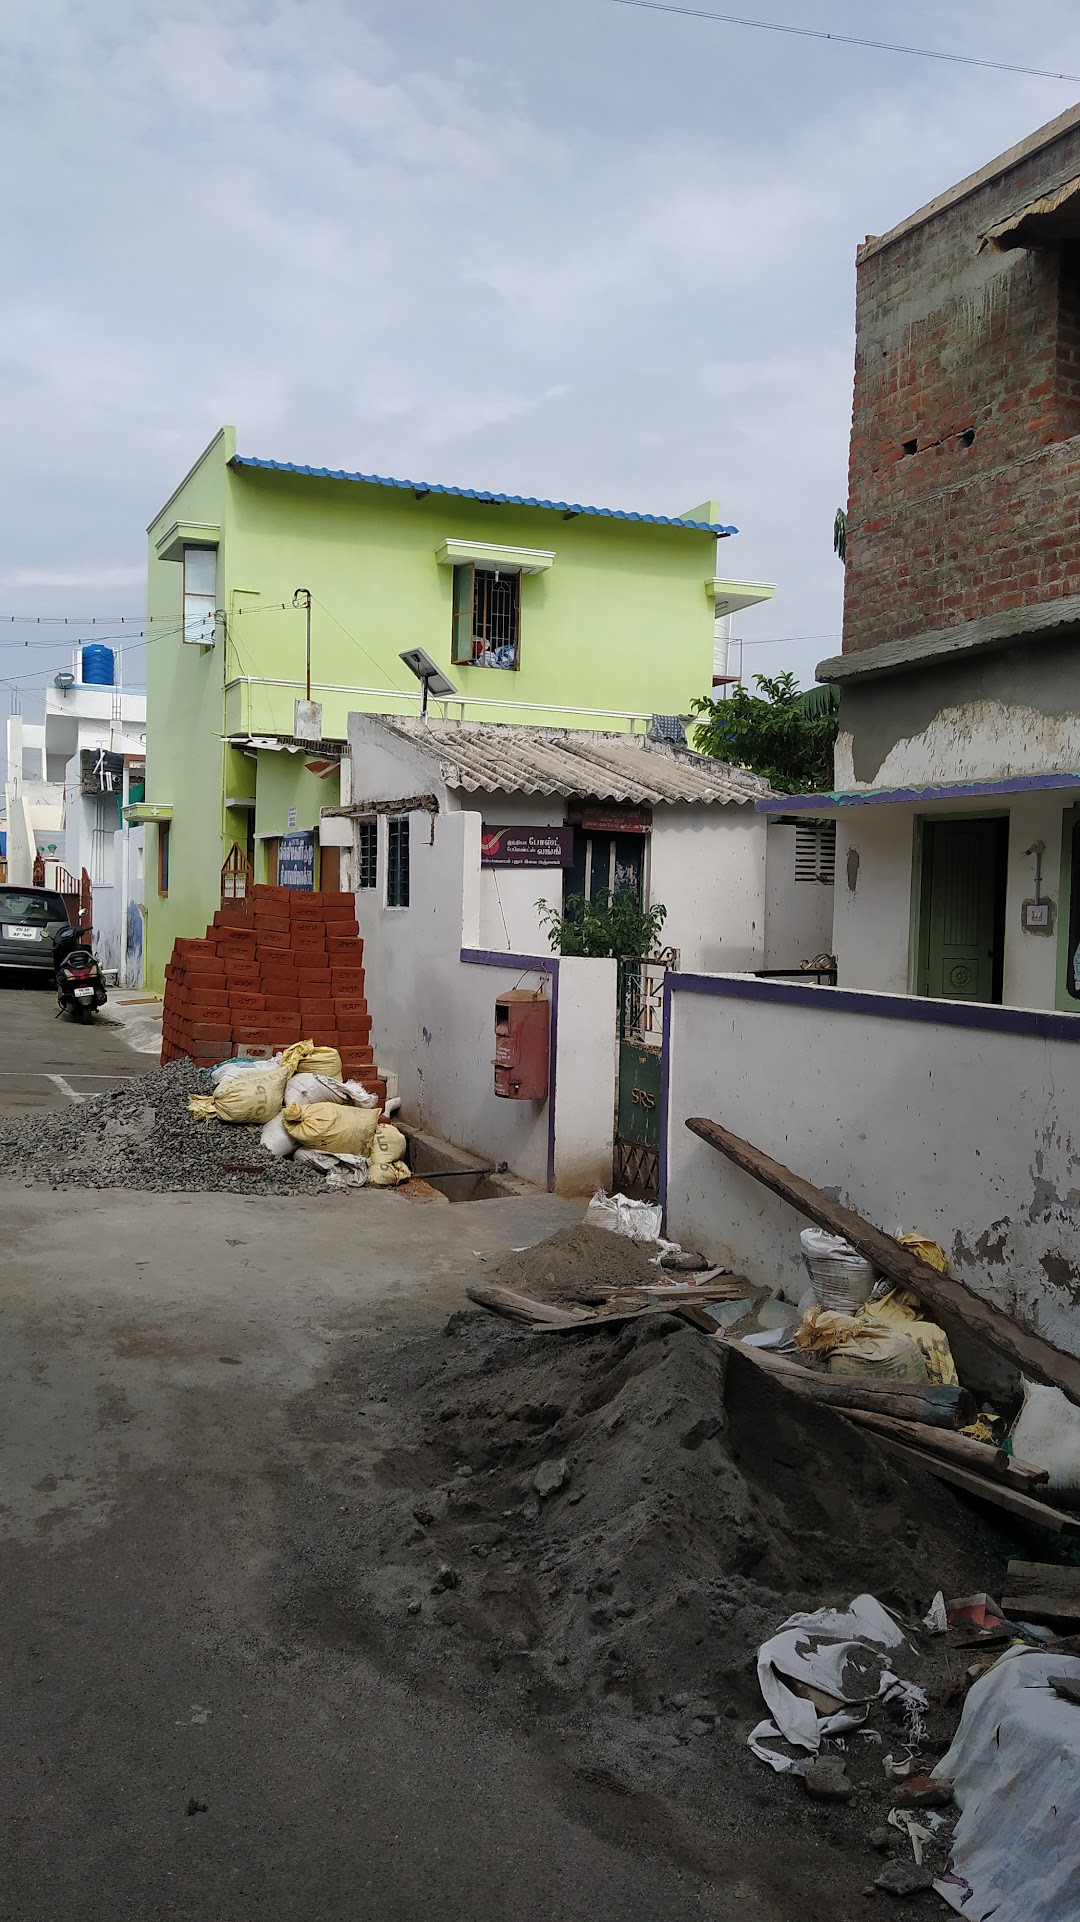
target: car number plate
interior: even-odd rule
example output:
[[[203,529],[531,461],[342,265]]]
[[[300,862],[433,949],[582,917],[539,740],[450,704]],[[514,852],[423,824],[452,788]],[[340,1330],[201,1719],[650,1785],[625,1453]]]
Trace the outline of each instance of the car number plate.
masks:
[[[39,933],[37,929],[14,925],[6,925],[3,930],[4,938],[12,940],[35,941],[39,940]]]
[[[93,998],[94,992],[93,987],[80,987],[73,990],[75,998],[82,999]]]

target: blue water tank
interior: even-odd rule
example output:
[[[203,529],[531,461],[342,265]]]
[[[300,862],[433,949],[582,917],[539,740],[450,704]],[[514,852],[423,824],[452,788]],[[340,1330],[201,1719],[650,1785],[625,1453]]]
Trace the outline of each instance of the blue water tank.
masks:
[[[113,650],[108,646],[100,643],[84,644],[81,651],[82,679],[84,685],[113,686],[115,679],[115,659]]]

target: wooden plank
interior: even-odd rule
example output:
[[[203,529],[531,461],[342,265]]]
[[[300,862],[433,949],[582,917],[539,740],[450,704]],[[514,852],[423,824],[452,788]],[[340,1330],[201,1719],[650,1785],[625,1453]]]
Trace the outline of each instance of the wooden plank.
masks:
[[[940,1458],[882,1435],[878,1438],[881,1447],[901,1460],[1035,1525],[1057,1533],[1080,1534],[1080,1521],[1027,1495]]]
[[[1002,1605],[1003,1612],[1013,1619],[1031,1620],[1037,1622],[1080,1621],[1080,1567],[1010,1560]]]
[[[912,1291],[941,1315],[958,1319],[976,1336],[1014,1363],[1028,1377],[1058,1388],[1073,1402],[1080,1406],[1080,1360],[1021,1328],[1009,1317],[980,1298],[959,1281],[927,1265],[877,1227],[742,1138],[706,1118],[696,1117],[686,1120],[687,1128],[816,1224],[845,1239],[894,1282]]]
[[[911,1421],[872,1411],[853,1409],[845,1412],[845,1418],[865,1425],[880,1433],[939,1454],[974,1472],[1024,1492],[1030,1492],[1049,1481],[1048,1471],[1013,1457],[1002,1450],[962,1434],[948,1432],[915,1420]]]
[[[943,1429],[958,1429],[975,1410],[971,1396],[962,1388],[944,1385],[917,1386],[893,1381],[881,1384],[869,1380],[839,1377],[813,1371],[771,1353],[724,1336],[711,1327],[705,1330],[731,1354],[737,1355],[796,1394],[839,1409],[868,1408],[905,1420],[915,1419]],[[688,1304],[671,1311],[688,1320],[701,1316],[704,1322],[704,1312]]]
[[[514,1322],[530,1326],[544,1332],[560,1332],[605,1327],[668,1312],[665,1307],[635,1306],[624,1309],[594,1309],[572,1308],[541,1302],[496,1284],[483,1284],[465,1288],[468,1298],[489,1312]]]

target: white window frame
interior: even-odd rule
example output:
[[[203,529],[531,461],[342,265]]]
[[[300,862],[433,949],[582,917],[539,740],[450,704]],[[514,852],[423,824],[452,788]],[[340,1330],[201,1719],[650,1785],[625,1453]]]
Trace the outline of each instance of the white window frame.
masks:
[[[213,647],[216,638],[217,580],[218,551],[215,546],[193,543],[184,545],[182,559],[183,605],[183,640],[186,644]],[[194,585],[195,580],[201,577],[204,582],[210,572],[202,560],[202,556],[211,556],[213,565],[213,586],[209,591],[203,586]],[[195,555],[201,557],[197,565],[194,559]]]

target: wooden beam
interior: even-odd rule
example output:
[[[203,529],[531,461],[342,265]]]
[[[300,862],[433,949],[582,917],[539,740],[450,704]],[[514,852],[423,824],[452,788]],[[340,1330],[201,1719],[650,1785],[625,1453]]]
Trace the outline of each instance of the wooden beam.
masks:
[[[958,1429],[974,1412],[974,1403],[967,1391],[952,1385],[913,1385],[892,1381],[882,1382],[865,1379],[844,1378],[810,1370],[767,1351],[713,1332],[712,1336],[729,1354],[737,1356],[776,1379],[780,1385],[801,1397],[845,1410],[865,1407],[907,1421],[915,1420],[946,1429]],[[686,1320],[704,1313],[688,1305],[672,1311]]]
[[[1019,1327],[1011,1318],[973,1293],[966,1285],[924,1263],[887,1234],[745,1140],[710,1119],[695,1117],[685,1121],[688,1129],[818,1225],[842,1237],[899,1286],[907,1288],[943,1316],[958,1319],[972,1333],[1014,1363],[1025,1376],[1060,1389],[1074,1403],[1080,1406],[1080,1360]]]
[[[904,1462],[1035,1525],[1057,1533],[1080,1534],[1080,1521],[1030,1496],[953,1463],[948,1463],[918,1448],[914,1448],[880,1435],[878,1445]]]
[[[944,1431],[916,1420],[908,1421],[874,1411],[852,1409],[844,1411],[845,1418],[862,1424],[884,1435],[940,1454],[960,1466],[1028,1494],[1049,1480],[1048,1470],[1012,1457],[1005,1451],[962,1434]]]

